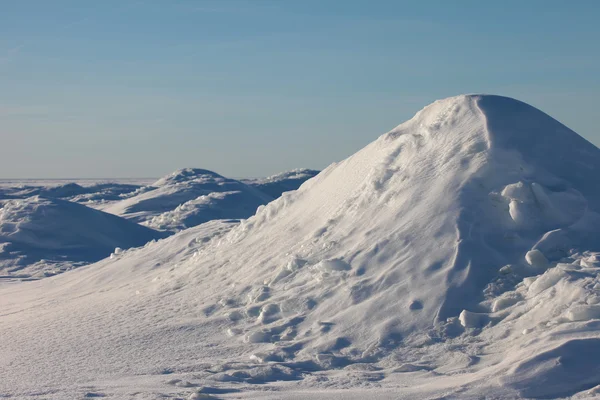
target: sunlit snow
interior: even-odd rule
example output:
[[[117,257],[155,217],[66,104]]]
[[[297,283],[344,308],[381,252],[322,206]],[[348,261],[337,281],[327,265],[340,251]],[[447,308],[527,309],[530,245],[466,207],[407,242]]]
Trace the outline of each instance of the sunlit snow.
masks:
[[[600,150],[546,114],[517,100],[496,96],[468,95],[437,101],[347,159],[333,164],[294,191],[277,194],[203,170],[182,170],[100,207],[121,217],[118,224],[98,225],[83,210],[77,221],[95,231],[122,234],[132,227],[158,233],[134,222],[179,233],[138,244],[108,243],[120,249],[100,261],[38,281],[0,282],[0,396],[16,398],[216,398],[307,399],[554,398],[559,397],[588,398],[600,395],[600,174]],[[67,224],[54,236],[51,223],[32,232],[23,221],[46,221],[30,217],[29,209],[81,207],[65,201],[34,197],[8,201],[0,212],[2,241],[15,232],[24,244],[69,242]],[[187,223],[205,210],[232,210],[241,203],[255,207],[249,215],[219,214]],[[245,200],[227,201],[233,191]]]

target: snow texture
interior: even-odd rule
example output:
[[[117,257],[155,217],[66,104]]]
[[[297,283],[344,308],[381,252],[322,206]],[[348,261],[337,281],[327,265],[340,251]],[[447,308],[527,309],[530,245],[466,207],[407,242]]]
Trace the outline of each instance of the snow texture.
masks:
[[[12,199],[24,199],[30,197],[37,196],[67,200],[84,204],[91,207],[96,207],[116,201],[121,200],[142,187],[138,181],[110,182],[99,181],[81,181],[80,183],[59,181],[31,181],[26,184],[20,183],[15,186],[15,182],[7,181],[0,181],[0,202]]]
[[[237,219],[246,218],[254,214],[258,206],[265,204],[274,199],[268,195],[239,181],[227,178],[211,171],[199,169],[188,168],[180,170],[160,179],[150,186],[142,188],[135,195],[101,209],[105,211],[157,229],[172,231],[177,231],[197,225],[215,219]]]
[[[173,236],[49,279],[0,285],[0,355],[0,395],[18,398],[76,398],[100,396],[115,398],[328,398],[361,399],[367,397],[398,399],[455,398],[592,398],[600,393],[600,256],[600,150],[543,112],[513,99],[484,95],[465,95],[438,101],[342,162],[334,163],[295,191],[286,193],[241,222],[214,221],[183,230]],[[156,213],[153,200],[188,178],[186,171],[156,183],[159,193],[148,192],[115,210],[125,214]],[[221,180],[211,174],[206,180]]]
[[[307,180],[317,175],[320,171],[302,168],[288,171],[265,178],[259,179],[251,179],[243,180],[243,182],[258,189],[274,198],[280,197],[284,192],[296,190]]]
[[[0,273],[3,278],[30,277],[37,277],[54,274],[84,264],[97,261],[110,255],[116,247],[127,248],[141,246],[152,240],[162,238],[164,234],[136,224],[115,216],[74,203],[57,199],[47,199],[37,196],[24,199],[7,201],[0,210]]]

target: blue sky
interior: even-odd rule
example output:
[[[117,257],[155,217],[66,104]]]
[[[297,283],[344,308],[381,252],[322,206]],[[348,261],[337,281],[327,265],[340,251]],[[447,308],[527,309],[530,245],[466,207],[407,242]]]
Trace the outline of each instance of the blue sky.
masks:
[[[600,90],[600,1],[374,1],[301,1],[89,0],[0,0],[0,178],[155,177],[186,166],[207,168],[232,177],[267,175],[295,167],[322,168],[351,154],[436,99],[464,93],[484,92],[511,96],[527,102],[548,113],[599,146],[600,132],[595,118]]]

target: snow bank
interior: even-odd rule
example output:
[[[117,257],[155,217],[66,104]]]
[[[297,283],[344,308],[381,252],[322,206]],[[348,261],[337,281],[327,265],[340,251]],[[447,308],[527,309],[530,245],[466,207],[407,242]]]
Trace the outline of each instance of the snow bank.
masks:
[[[3,274],[9,276],[16,274],[20,276],[27,275],[52,274],[71,267],[93,262],[108,256],[116,247],[125,248],[140,246],[151,240],[161,238],[163,234],[130,222],[121,218],[66,201],[55,199],[47,199],[37,196],[25,199],[8,201],[0,210],[0,242],[2,246],[0,253],[0,266]]]

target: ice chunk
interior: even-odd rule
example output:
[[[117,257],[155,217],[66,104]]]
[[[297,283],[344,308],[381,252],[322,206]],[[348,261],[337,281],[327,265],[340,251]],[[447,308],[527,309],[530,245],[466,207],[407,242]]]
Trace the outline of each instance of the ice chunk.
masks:
[[[513,305],[522,300],[521,296],[514,292],[510,292],[500,297],[495,300],[492,306],[492,312],[496,312],[507,308]]]
[[[321,261],[315,265],[315,268],[323,272],[346,271],[351,269],[350,265],[341,259],[338,258],[334,259],[325,260]]]
[[[537,295],[555,285],[565,276],[565,272],[557,268],[554,268],[547,271],[542,275],[537,278],[528,288],[528,293],[531,297]]]
[[[267,330],[256,330],[258,331],[251,332],[246,335],[244,339],[245,343],[260,343],[269,342],[271,339],[271,335],[269,331]]]
[[[542,252],[536,249],[527,252],[525,258],[528,264],[535,268],[544,268],[548,266],[548,261]]]
[[[464,309],[459,316],[459,320],[462,326],[466,328],[480,328],[484,326],[489,322],[489,318],[487,314],[477,313],[470,312]]]
[[[593,305],[579,305],[573,307],[567,311],[566,316],[569,320],[574,321],[584,321],[594,319],[600,319],[600,305],[595,304]]]

